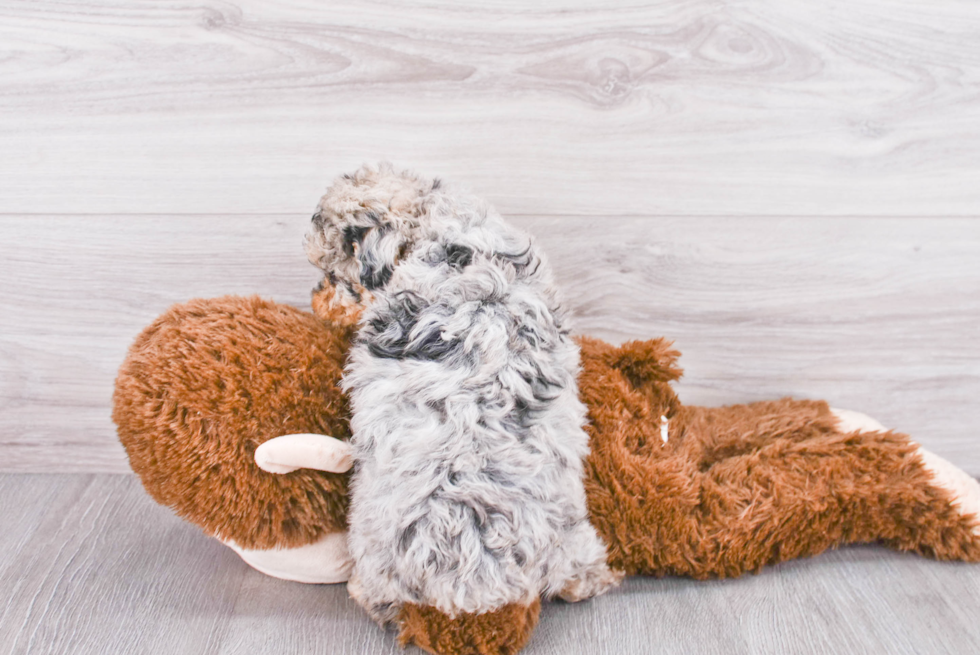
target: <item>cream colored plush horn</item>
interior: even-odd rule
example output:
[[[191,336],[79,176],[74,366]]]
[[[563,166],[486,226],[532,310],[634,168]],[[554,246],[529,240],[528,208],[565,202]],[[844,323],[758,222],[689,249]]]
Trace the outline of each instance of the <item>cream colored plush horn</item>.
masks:
[[[255,462],[262,469],[270,473],[284,474],[303,468],[339,473],[348,471],[353,464],[351,444],[326,435],[304,433],[283,435],[272,439],[260,445],[255,451]]]

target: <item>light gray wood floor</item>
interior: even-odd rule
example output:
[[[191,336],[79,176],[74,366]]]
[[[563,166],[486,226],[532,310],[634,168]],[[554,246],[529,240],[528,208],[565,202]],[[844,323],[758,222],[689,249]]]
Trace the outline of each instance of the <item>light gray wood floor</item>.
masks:
[[[32,475],[0,474],[0,590],[0,654],[145,654],[161,655],[287,653],[371,654],[400,652],[393,633],[384,633],[348,598],[344,585],[305,585],[268,578],[247,567],[234,553],[150,501],[133,475]],[[576,605],[546,603],[539,627],[526,651],[528,655],[587,653],[594,655],[815,653],[971,654],[980,642],[980,566],[937,562],[863,545],[783,564],[737,580],[701,582],[683,579],[632,579],[606,596]]]

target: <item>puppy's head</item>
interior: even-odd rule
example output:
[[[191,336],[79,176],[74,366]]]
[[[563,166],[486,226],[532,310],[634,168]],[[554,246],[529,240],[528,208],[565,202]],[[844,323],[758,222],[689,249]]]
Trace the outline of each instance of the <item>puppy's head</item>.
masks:
[[[310,261],[324,272],[324,285],[335,288],[335,301],[342,306],[365,306],[372,298],[372,292],[387,285],[399,261],[410,251],[418,240],[427,199],[440,184],[406,171],[398,172],[389,164],[384,163],[376,167],[365,166],[356,172],[339,177],[321,199],[305,241],[306,250]]]

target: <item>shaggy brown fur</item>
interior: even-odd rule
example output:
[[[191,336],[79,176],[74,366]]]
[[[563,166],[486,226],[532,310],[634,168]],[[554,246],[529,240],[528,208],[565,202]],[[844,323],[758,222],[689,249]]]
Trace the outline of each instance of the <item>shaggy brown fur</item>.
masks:
[[[347,401],[338,385],[352,330],[345,328],[327,329],[316,317],[284,305],[253,298],[224,297],[212,300],[198,300],[173,307],[139,334],[120,370],[115,386],[113,419],[131,464],[152,497],[211,534],[250,549],[299,546],[315,541],[324,534],[346,529],[347,476],[303,469],[283,476],[264,473],[254,462],[254,450],[264,441],[287,433],[316,432],[344,439],[349,437]]]
[[[615,346],[582,337],[581,397],[589,411],[591,453],[586,463],[586,486],[591,520],[608,545],[610,565],[631,574],[732,577],[781,560],[812,555],[839,544],[877,541],[937,558],[980,561],[980,540],[971,533],[977,518],[960,516],[952,507],[949,494],[933,485],[909,437],[894,432],[841,434],[825,402],[784,400],[719,408],[683,407],[668,383],[680,377],[675,351],[662,339]],[[347,406],[337,387],[352,328],[254,298],[223,298],[173,307],[137,338],[117,380],[114,417],[131,462],[152,496],[208,532],[252,549],[302,545],[345,526],[346,476],[307,471],[280,476],[260,471],[252,459],[255,447],[269,438],[291,432],[316,432],[347,439]],[[448,617],[431,608],[407,606],[400,616],[401,640],[444,655],[511,653],[521,649],[536,624],[539,607],[508,606],[490,614]],[[328,318],[348,324],[353,317],[338,315],[323,295],[313,305]],[[660,439],[660,416],[670,418],[668,444]]]
[[[784,400],[718,408],[683,407],[667,383],[681,376],[675,364],[678,355],[665,340],[633,342],[618,348],[584,337],[580,394],[589,409],[591,445],[585,480],[592,522],[609,546],[610,565],[631,574],[731,577],[783,560],[812,555],[841,544],[878,541],[940,559],[980,561],[980,540],[971,532],[977,520],[959,516],[946,492],[933,486],[909,438],[896,432],[840,434],[826,402]],[[669,442],[661,442],[659,416],[669,417]]]
[[[399,618],[399,642],[403,645],[414,644],[427,651],[439,655],[463,654],[478,655],[512,655],[518,652],[527,644],[538,621],[541,605],[539,600],[528,606],[516,604],[507,605],[495,611],[478,615],[462,614],[452,619],[435,608],[409,604],[402,608]]]

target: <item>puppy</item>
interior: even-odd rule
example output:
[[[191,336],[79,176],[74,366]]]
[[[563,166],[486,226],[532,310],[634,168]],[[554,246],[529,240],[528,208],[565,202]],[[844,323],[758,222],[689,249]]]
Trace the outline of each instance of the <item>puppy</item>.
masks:
[[[318,296],[328,293],[336,315],[360,316],[359,330],[342,382],[350,395],[355,466],[351,495],[349,546],[356,565],[349,588],[353,597],[381,624],[394,620],[405,602],[432,606],[449,615],[489,612],[510,603],[530,604],[543,595],[578,600],[602,593],[622,579],[606,565],[606,548],[588,521],[581,462],[588,453],[584,406],[579,402],[576,381],[580,354],[569,333],[548,266],[528,236],[506,223],[480,199],[446,191],[440,183],[383,165],[340,177],[322,198],[305,243],[310,260],[326,273]]]

